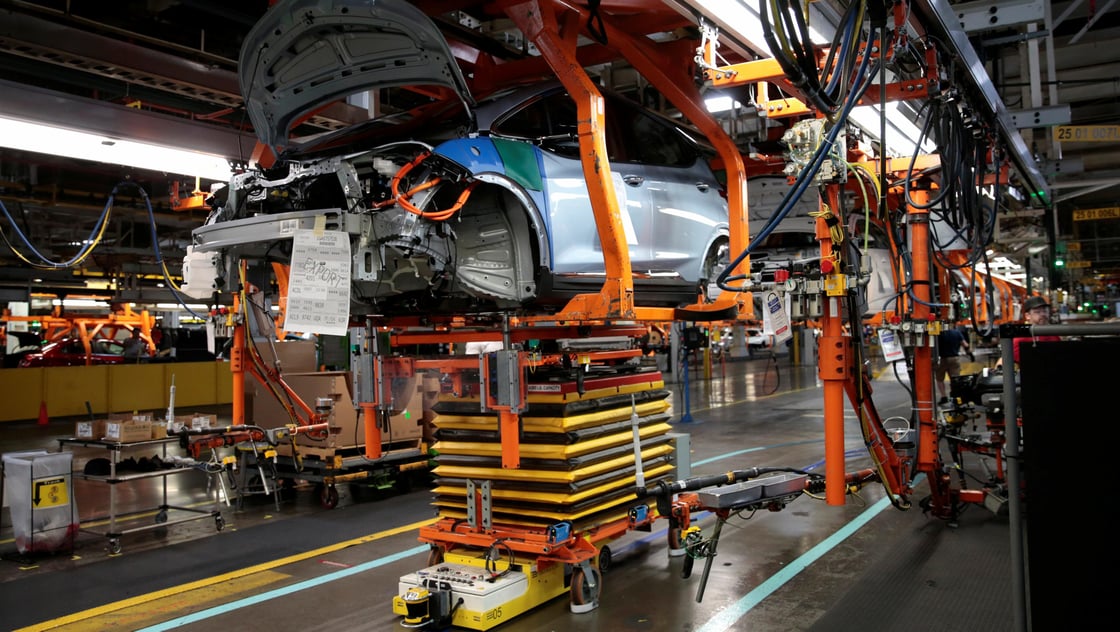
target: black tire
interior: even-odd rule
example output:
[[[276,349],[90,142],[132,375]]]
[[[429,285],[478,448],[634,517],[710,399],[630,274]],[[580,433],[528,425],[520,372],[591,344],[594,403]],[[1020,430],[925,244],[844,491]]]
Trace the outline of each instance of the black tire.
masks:
[[[612,553],[609,547],[605,545],[601,547],[598,558],[598,566],[600,573],[605,574],[610,570],[612,559]]]

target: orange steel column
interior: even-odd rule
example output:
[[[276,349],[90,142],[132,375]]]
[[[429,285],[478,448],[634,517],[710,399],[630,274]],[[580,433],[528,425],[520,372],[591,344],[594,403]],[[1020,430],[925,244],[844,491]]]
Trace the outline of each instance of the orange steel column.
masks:
[[[646,37],[635,37],[608,20],[605,24],[610,44],[623,53],[629,62],[682,112],[706,137],[716,149],[725,166],[727,195],[729,210],[729,245],[732,259],[745,250],[749,243],[746,167],[741,152],[722,127],[703,106],[703,96],[688,73],[690,67],[660,53],[665,44],[655,44]],[[742,293],[735,300],[740,303],[739,315],[761,317],[753,314],[753,305],[748,294]],[[745,258],[732,272],[733,275],[749,274],[750,266],[749,258]]]
[[[365,446],[365,454],[368,459],[380,459],[382,455],[381,440],[381,434],[377,412],[375,403],[362,403],[361,406],[364,428]]]
[[[831,505],[843,505],[846,494],[844,446],[844,407],[845,381],[849,377],[848,362],[848,343],[843,333],[841,297],[825,295],[824,300],[823,315],[821,320],[822,332],[818,347],[818,373],[823,382],[825,451],[826,502]],[[833,261],[833,246],[829,230],[824,217],[818,217],[816,228],[819,241],[822,265],[827,261]],[[838,208],[840,189],[831,185],[828,189],[828,209]]]
[[[591,202],[604,259],[606,278],[599,295],[579,295],[570,301],[562,313],[594,318],[615,317],[632,317],[634,312],[632,268],[618,201],[610,171],[605,138],[604,99],[595,84],[583,69],[575,53],[580,26],[580,13],[552,0],[531,0],[506,7],[507,14],[528,39],[532,41],[568,92],[577,107],[578,136],[583,172]],[[563,23],[558,18],[558,11],[562,13]]]
[[[918,470],[929,472],[937,462],[937,436],[933,416],[932,348],[927,344],[916,344],[914,352],[914,388],[919,424]],[[929,305],[932,301],[930,270],[930,239],[928,210],[911,206],[907,210],[910,237],[912,266],[912,283],[914,298],[910,317],[914,323],[928,323],[931,310]],[[927,191],[911,191],[913,202],[922,205],[928,204],[929,195]]]
[[[520,467],[519,423],[520,419],[520,414],[506,410],[501,410],[499,419],[502,457],[502,467],[508,469],[516,469]]]
[[[246,332],[247,322],[241,322],[234,327],[234,338],[232,347],[230,351],[230,365],[232,376],[232,425],[245,425],[245,413],[244,388],[245,384],[244,361],[244,352],[246,341]],[[240,294],[235,294],[233,298],[233,314],[240,314]]]

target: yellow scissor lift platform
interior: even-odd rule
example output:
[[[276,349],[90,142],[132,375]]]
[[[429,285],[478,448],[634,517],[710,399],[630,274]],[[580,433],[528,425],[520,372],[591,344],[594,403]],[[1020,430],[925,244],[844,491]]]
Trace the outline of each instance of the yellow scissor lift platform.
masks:
[[[634,486],[672,479],[676,471],[670,424],[671,395],[659,371],[636,363],[641,353],[636,342],[644,327],[626,326],[612,329],[621,336],[603,336],[610,348],[595,348],[595,337],[584,339],[578,351],[558,351],[554,339],[541,345],[553,352],[497,351],[474,357],[453,356],[443,360],[415,360],[416,368],[438,368],[447,374],[435,407],[435,483],[433,503],[441,519],[420,531],[420,540],[432,545],[428,567],[402,576],[393,607],[407,628],[432,624],[486,630],[568,592],[573,613],[597,608],[602,578],[598,566],[611,541],[634,529],[648,530],[657,516],[652,499],[637,499]],[[568,335],[575,330],[526,327],[506,339]],[[594,334],[612,333],[606,326]]]

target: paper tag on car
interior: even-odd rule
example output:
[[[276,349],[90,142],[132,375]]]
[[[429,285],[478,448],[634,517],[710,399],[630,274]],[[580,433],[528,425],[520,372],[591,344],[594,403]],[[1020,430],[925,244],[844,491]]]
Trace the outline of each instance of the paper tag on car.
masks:
[[[285,322],[285,331],[337,335],[348,334],[350,298],[350,247],[349,234],[342,231],[327,231],[320,234],[312,230],[301,229],[294,233]]]

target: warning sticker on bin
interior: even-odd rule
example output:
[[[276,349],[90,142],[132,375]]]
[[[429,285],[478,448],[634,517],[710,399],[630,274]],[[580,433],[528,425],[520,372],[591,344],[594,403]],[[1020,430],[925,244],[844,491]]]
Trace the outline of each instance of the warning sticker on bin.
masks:
[[[33,492],[32,501],[34,510],[69,505],[69,498],[67,481],[65,477],[48,477],[33,480]]]

